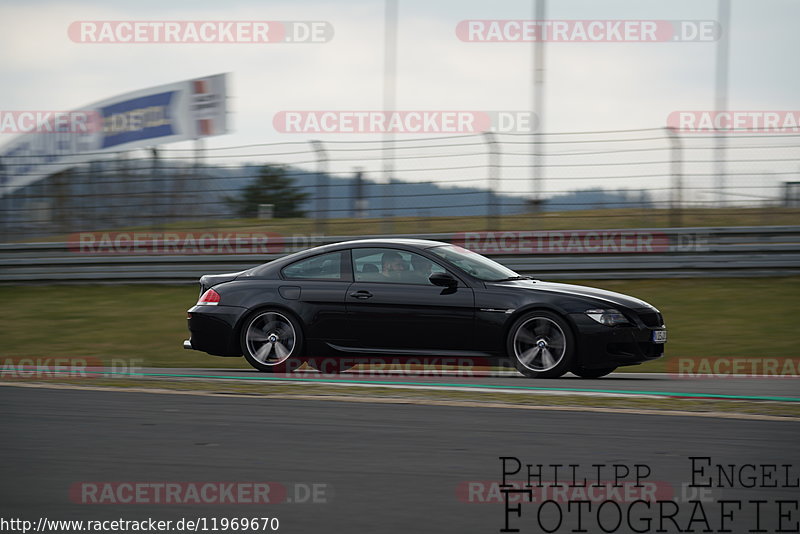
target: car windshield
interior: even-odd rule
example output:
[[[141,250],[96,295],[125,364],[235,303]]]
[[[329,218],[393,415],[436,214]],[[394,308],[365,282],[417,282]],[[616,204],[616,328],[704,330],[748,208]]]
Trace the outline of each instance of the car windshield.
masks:
[[[522,276],[498,263],[476,253],[455,245],[445,245],[432,248],[430,251],[437,255],[448,263],[483,281],[498,281],[512,279],[521,279],[528,278]]]

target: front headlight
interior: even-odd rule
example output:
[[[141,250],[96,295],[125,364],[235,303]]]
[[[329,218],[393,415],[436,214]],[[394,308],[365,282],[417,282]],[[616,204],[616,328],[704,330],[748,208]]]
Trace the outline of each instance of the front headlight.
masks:
[[[597,322],[604,325],[610,326],[630,324],[626,317],[622,313],[615,309],[593,309],[585,311],[585,314]]]

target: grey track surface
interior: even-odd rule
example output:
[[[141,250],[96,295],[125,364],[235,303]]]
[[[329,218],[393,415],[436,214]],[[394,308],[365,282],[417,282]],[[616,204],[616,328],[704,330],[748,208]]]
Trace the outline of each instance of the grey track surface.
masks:
[[[643,373],[614,373],[601,379],[581,379],[568,374],[560,379],[540,380],[526,379],[514,371],[498,373],[491,376],[460,376],[456,374],[429,375],[416,373],[380,374],[349,372],[340,375],[322,374],[312,371],[301,371],[290,374],[293,380],[328,380],[339,381],[345,384],[349,381],[368,382],[378,385],[382,383],[415,383],[431,385],[443,384],[467,387],[496,386],[517,390],[521,388],[553,388],[568,392],[573,389],[609,390],[635,392],[671,392],[719,395],[786,397],[800,398],[800,379],[771,377],[755,378],[734,377],[724,378],[674,378],[667,374]],[[255,379],[275,377],[249,369],[179,369],[147,368],[140,371],[148,375],[162,375],[154,378],[170,379],[169,375],[185,375],[223,377],[251,382]],[[537,389],[530,389],[535,394]]]
[[[711,456],[716,463],[792,463],[798,471],[798,423],[619,414],[592,414],[525,410],[154,394],[116,391],[89,391],[4,387],[0,389],[1,454],[0,483],[0,516],[36,518],[125,519],[197,517],[279,516],[282,532],[497,532],[503,526],[503,505],[463,503],[456,496],[456,487],[463,481],[500,479],[500,456],[516,456],[528,463],[579,464],[586,475],[595,463],[647,463],[653,471],[650,479],[678,486],[690,479],[688,456]],[[331,497],[328,504],[292,504],[223,506],[79,505],[68,500],[68,488],[78,481],[242,481],[313,482],[329,484]],[[737,499],[797,499],[796,489],[725,489],[714,496]],[[518,524],[522,532],[540,532],[534,523],[536,505],[526,504]],[[752,515],[743,515],[737,524],[752,527]],[[567,523],[557,532],[570,532]]]

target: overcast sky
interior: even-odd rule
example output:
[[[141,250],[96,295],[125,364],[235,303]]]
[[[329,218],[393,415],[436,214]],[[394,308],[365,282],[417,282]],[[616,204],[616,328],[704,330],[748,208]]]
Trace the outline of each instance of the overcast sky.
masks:
[[[50,2],[6,0],[0,8],[0,65],[3,109],[72,109],[131,90],[219,72],[231,72],[232,134],[214,141],[225,145],[297,138],[273,131],[270,120],[278,110],[381,109],[383,100],[383,1],[276,2],[268,1],[144,1]],[[715,42],[659,43],[551,43],[547,45],[545,131],[559,131],[662,127],[670,111],[714,108]],[[528,110],[531,106],[531,45],[527,43],[466,43],[456,38],[455,24],[466,19],[532,19],[532,1],[433,1],[399,0],[397,109]],[[797,109],[800,79],[795,56],[800,49],[800,2],[793,0],[732,1],[729,109]],[[70,22],[83,20],[321,20],[331,22],[336,36],[325,44],[122,44],[94,45],[74,43],[66,35]],[[717,18],[717,0],[651,0],[603,1],[551,0],[548,4],[548,19],[635,19],[708,20]]]
[[[273,114],[286,110],[379,110],[383,107],[384,1],[238,1],[198,0],[178,2],[155,0],[59,2],[5,0],[0,8],[0,69],[3,110],[70,110],[136,89],[223,72],[229,73],[230,134],[209,139],[208,147],[284,141],[306,141],[309,135],[276,133],[272,125]],[[546,50],[544,132],[607,130],[664,127],[670,111],[714,109],[715,42],[662,42],[658,43],[547,43]],[[473,19],[533,19],[532,0],[474,1],[399,0],[396,110],[530,110],[532,103],[532,45],[528,43],[472,43],[460,41],[454,32],[459,21]],[[800,47],[800,3],[795,0],[733,0],[731,8],[729,110],[797,110],[800,80],[796,57]],[[68,39],[67,29],[72,22],[84,20],[227,20],[328,21],[336,32],[331,42],[321,44],[79,44]],[[549,0],[548,19],[717,20],[717,0]],[[343,136],[349,140],[370,138],[363,134]]]

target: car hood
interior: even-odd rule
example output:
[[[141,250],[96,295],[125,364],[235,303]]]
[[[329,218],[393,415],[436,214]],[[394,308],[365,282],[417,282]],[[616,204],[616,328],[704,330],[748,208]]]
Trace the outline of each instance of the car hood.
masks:
[[[507,282],[495,283],[496,286],[519,288],[521,290],[533,290],[564,294],[595,299],[605,301],[616,306],[621,306],[633,309],[650,308],[655,309],[652,305],[642,300],[624,294],[591,287],[569,284],[546,282],[530,280],[516,280]]]

